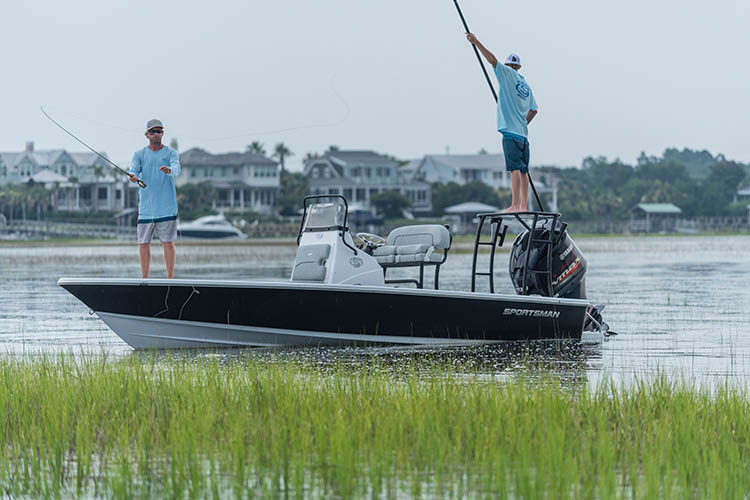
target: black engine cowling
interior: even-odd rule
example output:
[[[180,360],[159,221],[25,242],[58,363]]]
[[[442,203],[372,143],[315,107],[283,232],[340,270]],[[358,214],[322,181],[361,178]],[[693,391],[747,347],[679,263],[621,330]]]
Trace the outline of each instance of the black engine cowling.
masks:
[[[516,237],[510,254],[509,269],[512,281],[518,294],[535,294],[551,297],[575,298],[586,299],[585,286],[586,260],[567,232],[564,225],[558,225],[552,238],[551,259],[548,259],[549,244],[544,242],[550,240],[550,231],[546,224],[536,229],[530,245],[528,243],[530,232],[528,229]],[[524,269],[526,276],[526,282],[524,287]]]
[[[527,230],[516,237],[512,247],[509,262],[510,276],[517,293],[522,295],[535,294],[544,296],[577,299],[586,299],[585,281],[586,259],[568,234],[564,224],[555,229],[551,245],[546,242],[550,240],[550,231],[547,224],[543,224],[535,230],[530,246],[528,239],[531,231]],[[603,306],[589,306],[583,328],[584,331],[600,331],[606,336],[615,335],[615,332],[610,331],[607,323],[603,321],[601,313]],[[548,259],[548,251],[551,247],[551,259]],[[524,284],[524,269],[526,274]]]

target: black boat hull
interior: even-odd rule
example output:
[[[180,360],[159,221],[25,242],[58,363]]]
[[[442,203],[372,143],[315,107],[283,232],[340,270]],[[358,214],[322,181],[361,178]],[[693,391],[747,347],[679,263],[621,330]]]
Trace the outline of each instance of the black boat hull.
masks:
[[[455,344],[533,339],[580,339],[588,304],[585,300],[400,288],[313,284],[289,282],[244,282],[185,280],[70,279],[62,278],[58,283],[90,308],[124,340],[135,349],[197,347],[353,344]]]

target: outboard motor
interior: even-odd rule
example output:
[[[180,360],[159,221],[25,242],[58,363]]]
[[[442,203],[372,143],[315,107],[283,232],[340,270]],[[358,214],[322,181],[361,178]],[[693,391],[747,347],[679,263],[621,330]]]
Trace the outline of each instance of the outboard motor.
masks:
[[[549,220],[535,228],[533,237],[528,229],[517,236],[510,253],[509,268],[511,280],[518,294],[525,295],[535,294],[544,296],[577,299],[586,299],[585,283],[586,259],[567,232],[566,224],[556,224],[554,234],[551,234]],[[602,320],[601,311],[603,307],[593,305],[588,312],[584,330],[600,330],[605,334],[608,329],[607,324]]]
[[[516,237],[510,254],[509,267],[511,279],[518,293],[525,295],[535,294],[544,296],[581,299],[585,297],[585,284],[586,262],[583,255],[568,234],[564,225],[558,224],[554,235],[550,235],[547,223],[536,229],[530,245],[527,244],[531,232],[527,230]],[[551,258],[547,253],[551,246]],[[527,280],[524,285],[524,274]]]

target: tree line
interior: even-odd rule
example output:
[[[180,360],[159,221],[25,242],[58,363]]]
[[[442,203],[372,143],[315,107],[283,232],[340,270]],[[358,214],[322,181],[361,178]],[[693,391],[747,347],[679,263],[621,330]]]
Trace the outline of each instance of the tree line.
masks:
[[[559,211],[569,220],[612,220],[628,218],[631,209],[639,203],[671,203],[679,207],[685,216],[741,216],[747,214],[747,202],[734,202],[736,193],[749,179],[750,165],[728,160],[722,155],[713,156],[706,151],[668,149],[660,156],[648,156],[642,153],[634,165],[628,165],[618,159],[611,161],[604,157],[586,158],[580,169],[552,167],[539,167],[531,172],[547,184],[557,182]]]

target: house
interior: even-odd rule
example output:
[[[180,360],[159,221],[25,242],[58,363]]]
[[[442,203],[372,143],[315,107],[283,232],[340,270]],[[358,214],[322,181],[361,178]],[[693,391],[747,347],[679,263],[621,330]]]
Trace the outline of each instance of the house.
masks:
[[[430,183],[446,183],[453,182],[460,185],[479,180],[495,189],[500,188],[510,189],[509,177],[505,167],[504,155],[498,154],[474,154],[472,155],[426,155],[413,166],[409,165],[409,169],[413,171],[414,178]]]
[[[412,202],[411,210],[418,213],[431,211],[431,190],[429,184],[403,175],[397,161],[369,150],[348,150],[346,151],[330,151],[319,157],[308,160],[304,166],[304,174],[309,178],[311,194],[341,194],[351,203],[370,209],[372,196],[389,190],[400,192]]]
[[[43,184],[46,188],[54,192],[51,199],[56,209],[82,211],[93,209],[108,210],[120,210],[133,203],[135,187],[130,185],[125,176],[114,172],[109,164],[94,153],[86,152],[69,152],[63,149],[36,150],[31,140],[23,152],[0,152],[0,185],[17,185],[29,183]]]
[[[177,187],[209,181],[218,194],[212,204],[215,209],[224,209],[249,210],[260,213],[272,213],[274,203],[280,194],[280,179],[279,164],[263,155],[249,152],[234,152],[213,154],[199,148],[194,148],[180,154],[180,162],[183,170],[181,174],[175,178]]]
[[[640,203],[631,209],[630,228],[631,232],[670,232],[675,230],[676,226],[677,218],[682,212],[680,208],[670,203]]]

